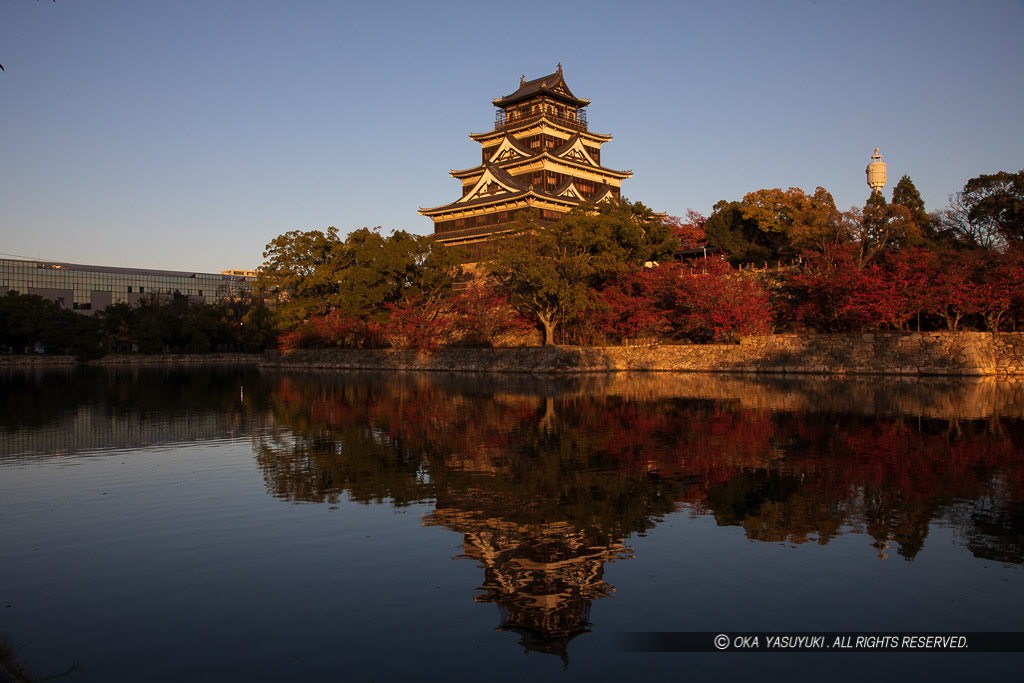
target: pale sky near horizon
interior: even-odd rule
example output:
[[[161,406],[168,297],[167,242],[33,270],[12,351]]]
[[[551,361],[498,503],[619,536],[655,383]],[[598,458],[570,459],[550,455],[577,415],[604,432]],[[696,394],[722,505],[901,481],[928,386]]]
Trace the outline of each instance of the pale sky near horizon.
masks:
[[[479,146],[466,136],[494,128],[493,99],[515,91],[522,73],[530,80],[553,72],[560,61],[573,94],[589,100],[590,130],[614,136],[601,153],[604,165],[635,173],[623,186],[623,196],[678,216],[689,208],[708,214],[715,202],[767,187],[827,188],[841,208],[862,204],[868,195],[864,170],[876,146],[888,165],[887,198],[900,175],[910,174],[930,210],[941,209],[971,176],[1024,169],[1024,3],[1020,0],[937,1],[783,0],[776,2],[658,2],[518,3],[181,0],[166,3],[141,0],[0,0],[0,255],[93,264],[210,272],[260,266],[265,245],[283,232],[337,227],[342,234],[364,226],[431,234],[432,223],[416,211],[456,200],[461,186],[447,172],[479,164]]]

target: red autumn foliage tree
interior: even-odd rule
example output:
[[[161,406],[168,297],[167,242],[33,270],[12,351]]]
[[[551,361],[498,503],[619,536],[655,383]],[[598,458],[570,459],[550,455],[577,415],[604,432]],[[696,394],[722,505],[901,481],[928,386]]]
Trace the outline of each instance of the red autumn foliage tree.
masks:
[[[666,294],[671,291],[671,280],[678,277],[678,268],[668,265],[653,269],[646,269],[628,274],[616,280],[596,294],[597,307],[593,319],[597,331],[604,337],[619,340],[634,339],[644,337],[659,337],[668,331]]]
[[[434,349],[450,340],[457,326],[457,320],[451,313],[450,301],[445,300],[429,299],[420,296],[406,297],[400,301],[383,305],[388,315],[381,320],[373,320],[368,323],[370,329],[392,346],[405,348]]]
[[[537,328],[532,321],[512,306],[508,294],[488,281],[474,280],[457,292],[451,303],[451,311],[458,319],[458,325],[461,332],[461,342],[473,346],[493,346],[503,335],[524,336]]]
[[[710,342],[732,342],[743,336],[768,333],[771,329],[773,313],[767,292],[756,280],[742,275],[722,259],[714,258],[690,264],[671,264],[630,274],[619,279],[599,293],[600,311],[597,317],[601,331],[608,336],[621,339],[663,335],[699,343]]]
[[[916,319],[916,329],[921,330],[922,317],[932,313],[928,304],[934,293],[934,285],[939,265],[934,252],[923,248],[912,248],[886,254],[884,264],[884,273],[893,282],[889,290],[900,311],[901,329],[907,329],[909,320]]]
[[[668,216],[663,221],[672,228],[672,237],[678,240],[684,248],[696,248],[707,243],[705,228],[706,217],[700,213],[688,208],[684,217]]]
[[[1024,255],[1019,251],[1009,251],[1005,253],[984,252],[973,255],[973,279],[978,289],[977,293],[980,304],[980,312],[989,331],[999,331],[1006,321],[1010,322],[1009,328],[1016,330],[1018,321],[1024,316]]]
[[[737,342],[739,337],[770,333],[774,315],[768,293],[757,280],[743,275],[731,267],[724,259],[712,258],[680,266],[680,277],[676,280],[674,290],[674,304],[668,315],[668,321],[675,331],[676,336],[698,343],[714,342]]]
[[[880,267],[873,264],[858,268],[856,255],[853,247],[836,245],[819,254],[809,256],[802,271],[791,274],[784,280],[780,302],[784,309],[783,317],[798,327],[809,327],[820,332],[847,332],[871,329],[900,327],[909,315],[891,281]]]
[[[928,311],[936,314],[945,320],[949,330],[957,330],[965,316],[982,312],[984,305],[982,289],[972,279],[972,266],[966,259],[955,257],[941,260],[935,272],[931,294],[922,302]]]
[[[292,329],[279,335],[278,340],[278,347],[283,350],[291,350],[299,348],[324,347],[352,347],[369,345],[370,337],[364,320],[340,310],[335,310],[326,314],[313,316],[304,321]]]
[[[808,258],[804,269],[785,278],[779,299],[781,318],[798,328],[807,327],[823,332],[851,332],[882,329],[908,330],[914,320],[914,329],[941,328],[956,330],[966,324],[996,332],[1010,320],[1013,328],[1024,309],[1024,264],[1015,255],[964,251],[939,252],[921,248],[913,248],[886,254],[882,263],[857,266],[858,256],[848,247],[833,249],[822,255]]]
[[[873,264],[851,273],[852,277],[849,283],[849,295],[845,305],[845,313],[852,320],[858,320],[860,329],[902,329],[912,313],[907,308],[907,300],[894,281],[882,267]]]

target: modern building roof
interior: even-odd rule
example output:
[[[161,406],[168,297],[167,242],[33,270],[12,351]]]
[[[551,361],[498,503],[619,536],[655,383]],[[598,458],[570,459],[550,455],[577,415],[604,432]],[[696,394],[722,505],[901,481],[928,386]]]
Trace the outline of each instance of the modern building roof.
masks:
[[[233,279],[240,277],[234,275],[165,270],[107,266],[101,266],[61,262],[30,260],[19,260],[3,259],[25,264],[35,264],[37,268],[43,269],[115,274],[160,277],[195,278],[202,276],[214,278]]]

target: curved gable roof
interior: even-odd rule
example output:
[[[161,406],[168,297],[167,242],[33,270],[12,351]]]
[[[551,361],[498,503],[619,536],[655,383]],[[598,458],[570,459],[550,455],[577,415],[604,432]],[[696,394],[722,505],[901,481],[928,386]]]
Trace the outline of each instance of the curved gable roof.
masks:
[[[582,108],[589,104],[589,100],[577,98],[573,95],[564,80],[561,64],[559,64],[557,71],[553,74],[529,81],[521,80],[520,87],[514,93],[492,101],[495,106],[503,108],[516,103],[544,94]]]
[[[510,135],[506,135],[488,161],[490,163],[496,163],[509,160],[513,158],[534,156],[537,152],[529,148],[516,138]]]
[[[528,185],[517,179],[501,168],[488,162],[482,175],[468,193],[453,204],[462,204],[500,194],[513,194],[530,189]]]
[[[552,156],[594,166],[600,168],[600,164],[595,161],[582,143],[582,141],[579,135],[574,135],[556,149],[551,150]]]

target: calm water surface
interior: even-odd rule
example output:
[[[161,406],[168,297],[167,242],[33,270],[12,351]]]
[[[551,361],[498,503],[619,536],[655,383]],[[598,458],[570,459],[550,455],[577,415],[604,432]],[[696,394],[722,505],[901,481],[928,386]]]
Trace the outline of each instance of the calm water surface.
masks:
[[[95,681],[468,680],[625,680],[666,679],[854,680],[898,678],[1020,680],[1024,655],[1013,653],[640,653],[623,648],[625,634],[640,631],[1022,631],[1024,564],[1024,385],[990,381],[771,380],[692,375],[613,375],[564,379],[428,375],[88,369],[0,374],[0,631],[19,645],[24,664],[45,675],[79,660],[84,669],[67,680]]]

